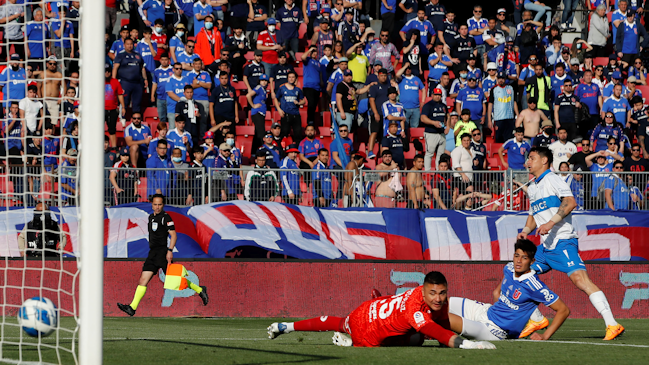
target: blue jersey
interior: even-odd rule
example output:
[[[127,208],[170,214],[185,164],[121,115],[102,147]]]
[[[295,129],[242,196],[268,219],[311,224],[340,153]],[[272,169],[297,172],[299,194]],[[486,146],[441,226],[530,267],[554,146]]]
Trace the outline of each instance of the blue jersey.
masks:
[[[71,48],[71,39],[74,34],[74,30],[73,25],[70,21],[65,21],[65,25],[62,25],[62,22],[59,20],[53,20],[50,24],[52,31],[52,35],[54,40],[59,40],[58,42],[54,42],[54,46],[68,49]],[[55,32],[61,29],[62,27],[64,28],[61,33],[61,37],[58,37]]]
[[[45,51],[46,45],[43,40],[51,38],[50,32],[48,27],[41,22],[32,21],[32,22],[27,23],[25,31],[26,36],[28,41],[28,45],[30,52],[29,58],[32,59],[44,58],[46,53]]]
[[[613,82],[609,82],[604,88],[602,93],[604,97],[607,98],[611,97],[613,94],[613,90],[615,85]],[[622,83],[622,89],[621,96],[624,96],[629,93],[629,92],[628,88],[624,85]]]
[[[317,156],[320,149],[324,147],[318,139],[314,139],[313,141],[309,141],[308,138],[304,138],[299,144],[298,149],[299,149],[299,153],[304,155],[304,157],[308,158]]]
[[[624,37],[622,47],[621,46],[622,53],[627,54],[635,55],[639,52],[638,45],[638,37],[639,39],[638,31],[638,27],[637,22],[633,22],[633,24],[629,24],[626,20],[622,23],[624,26]]]
[[[146,19],[152,23],[159,19],[165,20],[165,7],[163,1],[153,0],[146,0],[142,5],[142,12],[147,11]]]
[[[485,94],[485,98],[488,98],[492,89],[496,84],[496,79],[493,80],[488,77],[487,77],[482,80],[482,85],[483,93]]]
[[[181,10],[183,11],[185,16],[188,17],[193,17],[194,13],[193,9],[195,4],[194,5],[195,0],[176,0],[176,3]]]
[[[381,14],[390,13],[395,13],[396,11],[396,6],[397,0],[386,0],[387,5],[392,8],[390,9],[392,10],[387,9],[383,1],[380,2],[380,12]]]
[[[564,82],[566,79],[571,80],[571,78],[566,74],[564,74],[564,76],[560,78],[556,76],[556,74],[550,77],[551,81],[551,100],[553,100],[557,97],[563,93],[563,86]]]
[[[182,157],[183,161],[186,161],[188,154],[186,146],[183,141],[183,137],[186,137],[190,146],[193,147],[193,142],[191,134],[187,130],[181,132],[176,128],[169,131],[166,136],[168,141],[172,142],[175,148],[180,149],[182,153]]]
[[[553,305],[560,297],[553,292],[539,279],[534,270],[520,276],[516,277],[513,263],[509,263],[503,268],[504,277],[501,286],[501,292],[498,301],[487,310],[487,317],[499,327],[507,332],[509,338],[518,338],[528,321],[530,316],[538,306],[539,303],[549,306]]]
[[[303,87],[313,89],[317,91],[321,91],[321,83],[323,70],[322,70],[320,62],[310,57],[308,57],[306,61],[303,61]]]
[[[121,83],[122,82],[139,83],[142,79],[142,67],[144,66],[144,62],[140,54],[136,52],[130,52],[122,51],[114,58],[114,64],[119,64],[120,66],[117,71],[117,77]]]
[[[331,104],[334,105],[336,104],[336,98],[335,98],[337,86],[343,79],[343,75],[341,70],[340,69],[336,69],[331,75],[327,81],[333,84],[332,93],[331,92],[332,97]],[[322,64],[322,59],[321,62]]]
[[[194,37],[196,37],[200,31],[204,26],[204,20],[200,20],[196,19],[195,15],[199,14],[202,16],[211,15],[213,10],[212,6],[207,2],[204,6],[199,0],[193,5],[194,21]]]
[[[199,147],[202,147],[204,152],[204,157],[203,164],[208,168],[213,168],[215,167],[215,163],[216,157],[219,153],[218,147],[214,147],[209,153],[205,154],[205,152],[209,149],[208,145],[204,143]]]
[[[18,71],[13,71],[10,67],[6,67],[0,74],[0,86],[2,86],[3,100],[6,101],[14,101],[18,102],[26,97],[26,73],[24,68],[19,68]],[[8,108],[10,104],[6,103],[6,107]]]
[[[416,29],[420,31],[420,49],[427,53],[426,45],[431,41],[436,34],[436,30],[431,22],[427,20],[421,21],[417,18],[413,18],[406,23],[402,28],[401,31],[407,34],[409,30]]]
[[[184,86],[188,84],[184,78],[177,79],[173,74],[168,80],[166,84],[165,90],[167,94],[170,92],[180,97],[184,97]],[[167,113],[175,113],[175,109],[177,102],[168,95],[166,97],[167,109]]]
[[[472,77],[475,77],[478,81],[482,79],[482,71],[480,68],[476,68],[472,70],[467,70],[467,78],[468,79]],[[471,66],[467,66],[467,69],[470,67]]]
[[[592,177],[592,182],[593,184],[591,192],[591,197],[597,197],[599,188],[604,184],[606,179],[610,176],[610,172],[612,171],[613,165],[612,163],[608,163],[603,166],[594,163],[590,168],[591,171],[596,173]]]
[[[141,41],[136,45],[135,51],[141,55],[144,62],[144,66],[150,73],[154,72],[156,68],[154,59],[151,48],[147,43]],[[157,53],[157,43],[151,42],[153,48]]]
[[[611,190],[613,203],[615,210],[628,210],[630,205],[630,192],[624,181],[614,174],[610,174],[604,181],[604,186],[605,190]],[[608,208],[608,205],[605,207]]]
[[[147,158],[154,157],[156,156],[157,152],[157,144],[160,139],[161,138],[155,137],[157,138],[152,139],[149,143],[147,154]],[[174,148],[174,144],[170,141],[165,139],[167,142],[167,157],[170,161],[171,155]]]
[[[184,79],[187,84],[191,85],[196,78],[201,82],[211,83],[211,78],[209,74],[205,71],[195,72],[197,71],[193,70],[188,72]],[[205,101],[209,101],[208,89],[203,87],[193,88],[194,93],[193,98],[194,100]]]
[[[327,170],[327,166],[320,161],[318,159],[314,167],[315,171],[311,172],[311,175],[313,183],[312,185],[314,199],[316,197],[322,197],[327,200],[331,199],[333,198],[332,181],[332,177],[331,172]],[[318,181],[321,189],[316,189],[317,186],[316,181]]]
[[[121,38],[114,41],[110,49],[109,53],[114,53],[112,54],[116,55],[121,52],[124,48],[124,44],[122,39]]]
[[[299,106],[293,102],[302,100],[304,97],[302,90],[296,87],[291,90],[288,89],[286,85],[282,85],[279,90],[276,96],[280,101],[280,106],[283,111],[288,114],[295,115],[299,115]]]
[[[151,131],[149,127],[143,124],[140,125],[140,128],[136,128],[134,124],[130,123],[124,130],[124,137],[132,137],[132,141],[140,141],[145,140],[149,137],[152,136]],[[140,144],[139,146],[141,154],[148,153],[148,144]]]
[[[604,101],[602,109],[603,112],[612,112],[615,116],[615,120],[620,123],[626,124],[628,112],[632,110],[626,98],[622,97],[619,100],[612,96],[605,101]]]
[[[419,108],[420,106],[420,96],[419,91],[425,88],[424,87],[423,82],[417,77],[412,75],[409,77],[404,75],[399,84],[399,98],[404,108],[408,109]]]
[[[267,97],[267,92],[265,88],[261,85],[257,85],[254,89],[255,95],[252,99],[253,104],[260,104],[259,108],[252,107],[251,112],[251,116],[256,114],[260,114],[264,116],[266,115],[267,109],[266,103]]]
[[[569,174],[564,177],[566,183],[570,188],[579,209],[584,209],[584,189],[583,185],[580,181],[576,180],[572,174]]]
[[[591,115],[599,115],[599,105],[598,101],[600,96],[602,96],[600,89],[596,84],[592,83],[589,85],[584,83],[580,83],[575,90],[575,95],[580,98],[580,102],[587,106]]]
[[[468,108],[471,112],[471,120],[475,121],[479,121],[482,117],[483,113],[484,93],[481,88],[477,86],[473,89],[467,86],[459,91],[456,101],[462,104],[460,109]]]
[[[171,47],[175,47],[174,51],[176,55],[179,55],[177,54],[185,51],[185,45],[181,39],[174,35],[169,42],[169,49],[171,49]],[[170,61],[172,65],[174,62],[170,55]]]
[[[388,132],[389,120],[386,118],[390,115],[397,117],[405,117],[405,108],[402,104],[397,102],[393,103],[389,101],[384,102],[381,107],[383,119],[383,136],[387,135]],[[400,134],[401,130],[401,123],[397,122],[398,127],[397,134]]]
[[[201,59],[199,58],[201,57],[196,54],[195,53],[190,55],[191,54],[186,53],[186,51],[181,51],[183,52],[177,52],[176,54],[176,58],[179,63],[186,63],[190,65],[191,66],[192,65],[194,60],[197,59]],[[182,72],[182,76],[184,77],[191,71],[184,70],[183,68]]]
[[[286,5],[277,9],[276,14],[277,23],[281,23],[281,27],[278,31],[278,35],[279,35],[282,41],[287,41],[294,38],[298,38],[298,30],[299,24],[303,22],[303,17],[302,10],[298,7],[294,5],[291,9],[288,9]]]
[[[351,160],[351,153],[353,150],[353,143],[351,139],[347,138],[346,139],[341,137],[341,143],[340,143],[342,150],[338,150],[338,143],[331,143],[330,147],[331,149],[330,167],[338,166],[336,162],[333,158],[333,151],[337,152],[339,156],[343,155],[347,156],[347,160]],[[347,166],[341,166],[343,169]],[[343,161],[342,157],[340,160]]]
[[[295,196],[299,196],[301,192],[300,187],[300,174],[298,166],[295,161],[290,159],[289,157],[286,157],[282,160],[280,176],[282,183],[282,196],[287,196],[290,194],[294,194]]]
[[[65,184],[72,189],[77,189],[76,185],[78,176],[78,170],[76,164],[71,164],[66,158],[62,163],[60,168],[61,180],[61,185]],[[63,201],[67,201],[67,199],[76,196],[71,190],[67,189],[67,187],[61,186],[62,193],[61,197]]]
[[[277,147],[273,146],[268,146],[264,144],[259,150],[264,150],[267,152],[266,161],[266,165],[270,168],[279,168],[281,163],[281,159],[279,150]]]
[[[484,18],[478,20],[474,18],[476,17],[472,17],[467,20],[468,29],[469,31],[482,29],[488,26],[488,20]],[[476,35],[478,36],[473,36],[475,40],[477,45],[480,45],[484,43],[482,35]]]
[[[159,189],[162,195],[169,196],[169,183],[171,179],[171,172],[174,168],[173,164],[166,156],[163,160],[157,154],[146,160],[146,168],[150,170],[146,172],[147,176],[147,195],[150,196],[156,194],[156,190]],[[165,169],[163,170],[151,170],[152,169]]]
[[[622,138],[623,134],[622,128],[616,125],[608,125],[603,126],[599,123],[593,130],[590,139],[593,151],[598,152],[607,149],[607,141],[609,137],[613,137],[619,143]]]
[[[6,141],[6,149],[8,150],[15,147],[22,150],[22,145],[21,138],[22,130],[21,123],[18,117],[14,118],[14,117],[9,116],[2,122],[2,127]],[[15,120],[15,122],[11,130],[8,130],[9,124]]]
[[[526,154],[530,151],[531,147],[527,141],[517,142],[515,138],[511,138],[504,143],[502,147],[508,154],[507,158],[509,167],[514,170],[524,170],[525,168]]]
[[[451,59],[447,55],[443,54],[441,60],[435,64],[429,72],[429,79],[440,81],[441,77],[444,72],[448,72],[448,67],[440,61],[451,62]],[[427,61],[430,69],[430,62],[438,58],[439,57],[436,52],[432,52],[429,56]]]
[[[45,137],[43,140],[43,157],[44,155],[43,163],[46,167],[46,170],[49,171],[52,169],[49,165],[53,165],[53,169],[58,166],[58,158],[60,142],[58,138],[52,138]]]
[[[173,74],[173,70],[171,66],[166,67],[168,68],[164,68],[160,67],[156,68],[152,74],[153,76],[153,83],[157,84],[156,95],[157,99],[166,99],[166,85],[170,78]]]

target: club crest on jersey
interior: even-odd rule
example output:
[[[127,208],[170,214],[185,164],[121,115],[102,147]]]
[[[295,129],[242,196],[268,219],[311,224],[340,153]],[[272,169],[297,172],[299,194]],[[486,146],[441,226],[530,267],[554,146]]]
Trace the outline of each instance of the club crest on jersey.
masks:
[[[512,94],[512,90],[511,89],[507,89],[507,94],[510,95]]]
[[[157,231],[158,225],[158,223],[156,222],[152,222],[152,229],[154,232]]]
[[[516,289],[513,294],[513,296],[512,296],[514,300],[518,300],[519,299],[521,295],[521,291],[518,289]]]

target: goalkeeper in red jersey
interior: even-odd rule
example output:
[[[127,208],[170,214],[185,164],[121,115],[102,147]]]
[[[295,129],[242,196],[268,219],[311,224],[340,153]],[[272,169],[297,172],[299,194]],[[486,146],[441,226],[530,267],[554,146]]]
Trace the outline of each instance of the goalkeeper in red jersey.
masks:
[[[345,318],[325,316],[294,322],[273,323],[268,328],[269,338],[273,339],[280,335],[296,331],[335,331],[333,339],[334,344],[341,346],[371,347],[390,346],[422,346],[425,337],[434,339],[449,347],[468,349],[495,349],[494,345],[488,342],[478,342],[466,340],[451,331],[451,322],[459,324],[461,332],[461,318],[448,313],[447,290],[447,281],[443,274],[434,271],[427,274],[423,285],[398,295],[381,297],[365,302]]]

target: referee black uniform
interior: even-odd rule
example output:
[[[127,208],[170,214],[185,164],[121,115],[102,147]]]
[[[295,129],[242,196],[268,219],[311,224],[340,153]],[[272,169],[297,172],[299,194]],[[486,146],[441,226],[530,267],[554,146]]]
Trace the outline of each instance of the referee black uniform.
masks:
[[[150,250],[143,267],[143,271],[149,271],[157,273],[159,268],[165,271],[168,263],[166,257],[168,249],[167,246],[167,239],[170,231],[175,231],[175,225],[169,214],[163,210],[158,214],[152,213],[148,219],[149,242]]]

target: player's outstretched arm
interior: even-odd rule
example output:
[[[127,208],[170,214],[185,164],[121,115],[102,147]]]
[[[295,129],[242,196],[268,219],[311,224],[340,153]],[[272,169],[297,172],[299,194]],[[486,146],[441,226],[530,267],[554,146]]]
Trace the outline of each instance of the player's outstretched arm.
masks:
[[[435,322],[430,322],[419,330],[419,332],[438,341],[442,344],[452,348],[473,349],[497,349],[494,345],[485,341],[473,341],[467,340],[457,335],[453,332],[444,328]]]
[[[570,314],[570,310],[567,306],[561,299],[557,299],[556,302],[549,307],[557,312],[552,322],[543,334],[533,333],[530,337],[530,339],[535,340],[548,340],[560,327]]]
[[[528,234],[532,232],[536,227],[536,223],[532,215],[528,215],[528,217],[525,226],[522,231],[517,235],[517,239],[526,239]]]
[[[550,221],[540,226],[537,232],[540,235],[544,235],[548,233],[552,228],[567,216],[568,216],[577,205],[574,197],[570,196],[565,197],[561,198],[561,204],[557,212],[550,220]]]

